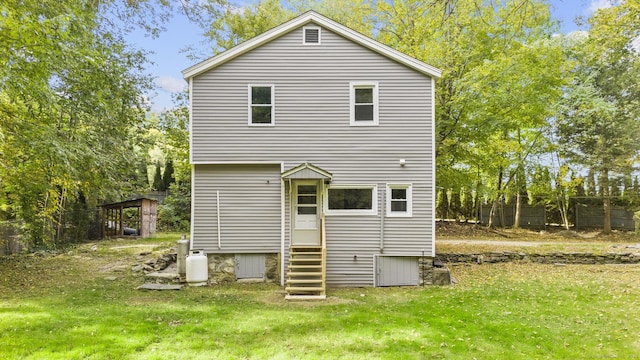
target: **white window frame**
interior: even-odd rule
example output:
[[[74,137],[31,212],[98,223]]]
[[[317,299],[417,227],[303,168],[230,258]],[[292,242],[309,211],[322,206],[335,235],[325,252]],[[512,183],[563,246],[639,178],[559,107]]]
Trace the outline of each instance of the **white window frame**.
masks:
[[[321,45],[322,35],[322,28],[318,26],[305,26],[303,27],[302,36],[302,44],[304,45],[308,45],[312,46]],[[306,32],[308,29],[311,30],[318,30],[318,42],[316,43],[312,43],[306,42]]]
[[[378,215],[378,192],[377,185],[373,184],[346,184],[344,185],[330,185],[325,188],[324,199],[323,209],[326,215]],[[372,191],[372,209],[368,209],[364,210],[360,209],[347,209],[343,210],[329,209],[329,189],[368,189]]]
[[[360,81],[356,82],[349,82],[350,104],[350,126],[377,126],[379,123],[379,86],[378,82],[374,81]],[[355,121],[355,104],[356,97],[355,93],[356,89],[364,89],[369,88],[373,89],[373,119],[370,121]]]
[[[248,84],[248,125],[251,126],[263,127],[264,126],[275,126],[275,84]],[[271,123],[253,123],[252,114],[252,108],[254,105],[252,102],[252,87],[271,87]],[[266,106],[268,105],[259,104],[256,106]]]
[[[394,183],[392,184],[387,184],[386,189],[386,217],[412,217],[412,205],[413,201],[412,192],[412,183]],[[392,211],[392,189],[406,189],[406,193],[407,211]]]

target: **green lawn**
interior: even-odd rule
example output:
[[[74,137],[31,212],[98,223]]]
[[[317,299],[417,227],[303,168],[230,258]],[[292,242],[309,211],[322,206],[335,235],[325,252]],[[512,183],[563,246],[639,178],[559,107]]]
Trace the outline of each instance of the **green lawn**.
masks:
[[[98,250],[90,250],[91,244],[83,245],[59,255],[21,256],[0,259],[0,359],[241,359],[245,358],[292,359],[336,358],[353,359],[452,359],[637,358],[640,353],[640,266],[555,266],[534,264],[474,265],[451,268],[459,283],[452,287],[339,289],[330,290],[328,300],[320,302],[285,302],[280,286],[272,285],[223,285],[168,292],[155,292],[134,290],[143,280],[127,271],[113,273],[113,269],[134,262],[142,247],[159,253],[173,244],[179,236],[173,234],[164,238],[138,241],[140,248],[125,248],[134,242],[111,241],[98,243]],[[118,276],[115,281],[105,280],[106,276]]]

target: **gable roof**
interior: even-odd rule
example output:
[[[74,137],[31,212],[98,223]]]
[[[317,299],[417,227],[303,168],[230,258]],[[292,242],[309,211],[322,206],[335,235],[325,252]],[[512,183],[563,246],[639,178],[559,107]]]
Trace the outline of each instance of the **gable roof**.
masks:
[[[316,166],[308,162],[302,164],[288,170],[282,173],[281,176],[284,179],[322,179],[328,181],[332,181],[332,175],[331,173]]]
[[[189,79],[216,67],[298,28],[312,22],[336,33],[341,36],[397,62],[424,74],[430,76],[439,78],[442,71],[372,39],[313,11],[308,11],[293,19],[219,54],[190,67],[182,71],[183,77]]]

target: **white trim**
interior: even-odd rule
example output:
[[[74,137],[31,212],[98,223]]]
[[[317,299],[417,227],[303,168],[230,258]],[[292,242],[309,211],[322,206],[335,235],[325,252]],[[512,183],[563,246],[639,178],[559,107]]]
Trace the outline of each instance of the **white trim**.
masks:
[[[195,162],[191,162],[192,165],[279,165],[282,163],[279,161],[219,161],[215,162],[207,161],[197,161]]]
[[[430,256],[435,258],[436,250],[435,218],[436,210],[436,155],[435,134],[435,130],[431,130],[431,160],[432,164],[431,169],[431,219],[430,219],[432,228],[431,241],[431,248],[432,250]],[[435,99],[435,79],[431,78],[431,129],[435,129],[435,108],[436,104]]]
[[[248,86],[248,93],[247,110],[248,125],[252,127],[256,127],[275,126],[275,84],[261,84],[249,83]],[[271,90],[271,105],[257,104],[252,104],[252,87],[269,87]],[[270,106],[271,110],[271,123],[252,123],[252,106],[261,106],[265,107]]]
[[[191,210],[190,239],[189,250],[193,249],[193,245],[195,228],[195,176],[195,165],[192,164],[191,167]]]
[[[281,206],[280,212],[281,220],[281,243],[280,266],[280,278],[281,287],[285,285],[285,249],[285,219],[286,215],[285,194],[285,180],[281,177],[281,192],[280,196]],[[284,170],[284,162],[281,162],[281,174]]]
[[[241,44],[192,66],[182,71],[183,77],[187,79],[191,78],[223,64],[239,56],[298,28],[298,27],[312,22],[358,44],[426,75],[434,77],[441,77],[442,71],[432,66],[411,57],[374,40],[313,11],[308,11],[295,18]]]
[[[302,44],[305,45],[314,46],[321,45],[322,29],[321,27],[317,26],[303,26],[302,31]],[[318,30],[318,42],[316,43],[310,43],[306,42],[306,30]]]
[[[188,84],[188,105],[189,135],[189,160],[193,165],[193,148],[194,150],[193,141],[193,130],[192,132],[193,122],[193,79],[189,77]]]
[[[330,184],[329,186],[325,187],[324,201],[323,208],[325,215],[330,216],[334,215],[339,216],[362,215],[378,215],[378,188],[377,184],[346,184],[334,185]],[[372,192],[372,209],[364,210],[330,210],[328,206],[329,202],[329,197],[328,193],[330,189],[370,189]]]
[[[413,201],[412,192],[412,183],[386,183],[386,217],[412,217],[412,205]],[[392,189],[406,189],[406,195],[407,209],[405,212],[397,211],[392,211],[391,205],[392,199]]]
[[[376,81],[359,81],[355,82],[349,82],[349,95],[350,117],[350,126],[377,126],[379,123],[379,83]],[[362,89],[362,88],[366,89],[371,88],[373,91],[373,121],[355,121],[355,90],[358,89]]]

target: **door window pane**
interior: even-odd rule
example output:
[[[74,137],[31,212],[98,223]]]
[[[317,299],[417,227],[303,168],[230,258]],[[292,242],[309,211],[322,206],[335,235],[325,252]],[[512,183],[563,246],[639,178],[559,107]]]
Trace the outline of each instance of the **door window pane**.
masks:
[[[298,209],[298,215],[316,215],[317,213],[317,209],[315,206],[307,207],[303,207],[299,206]]]

